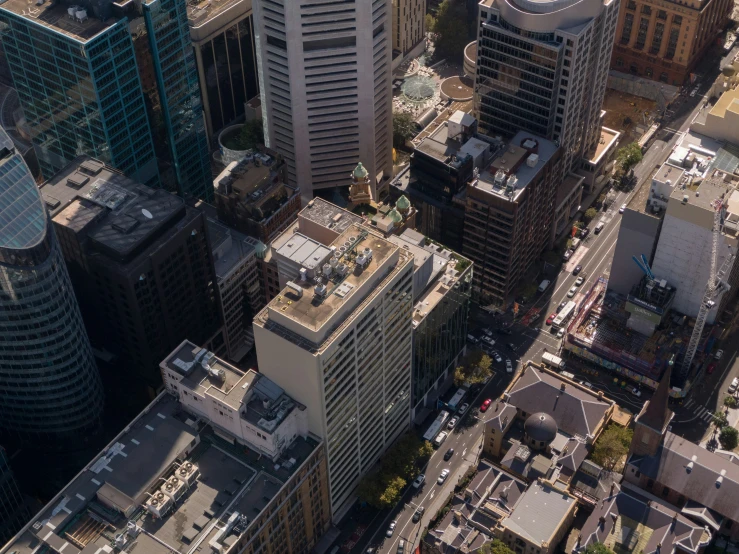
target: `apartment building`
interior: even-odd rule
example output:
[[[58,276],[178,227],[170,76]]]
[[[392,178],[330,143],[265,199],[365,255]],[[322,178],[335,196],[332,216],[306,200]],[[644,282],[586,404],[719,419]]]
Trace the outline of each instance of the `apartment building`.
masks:
[[[545,2],[530,0],[483,0],[479,5],[475,114],[479,121],[479,132],[489,137],[514,135],[521,129],[555,142],[562,147],[563,171],[575,170],[596,151],[601,137],[601,109],[605,91],[618,12],[619,1],[613,0],[587,0],[575,3],[564,0]]]
[[[390,445],[410,425],[411,372],[412,362],[413,255],[374,230],[340,218],[335,223],[340,230],[326,229],[326,237],[334,239],[321,242],[300,232],[298,226],[289,230],[272,245],[273,260],[279,268],[280,280],[287,279],[281,292],[253,320],[260,373],[268,377],[308,409],[308,429],[326,441],[331,510],[337,521],[352,504],[354,491],[360,480]]]
[[[314,197],[314,190],[345,186],[349,176],[360,160],[366,167],[370,177],[373,198],[378,199],[377,186],[392,176],[391,136],[392,132],[391,93],[392,9],[391,0],[377,0],[340,4],[318,2],[295,5],[284,0],[254,0],[255,28],[266,146],[283,154],[288,166],[288,183],[299,188],[306,202]]]
[[[30,171],[8,135],[0,128],[0,433],[5,439],[31,444],[48,443],[63,446],[83,434],[92,435],[100,429],[103,406],[103,388],[63,256],[43,198]]]
[[[729,0],[693,0],[681,1],[659,0],[626,0],[621,3],[611,63],[611,67],[620,71],[679,86],[686,82],[707,50],[727,23],[734,4]]]

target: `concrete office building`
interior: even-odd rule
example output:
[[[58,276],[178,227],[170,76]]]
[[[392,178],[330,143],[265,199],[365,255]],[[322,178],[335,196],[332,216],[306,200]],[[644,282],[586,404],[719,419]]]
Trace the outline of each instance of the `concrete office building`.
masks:
[[[417,56],[425,49],[425,28],[426,0],[392,0],[392,39],[393,59]]]
[[[30,554],[40,548],[74,554],[125,552],[167,554],[199,548],[224,554],[255,554],[268,551],[295,554],[311,551],[330,524],[325,449],[321,441],[306,430],[306,408],[288,396],[282,389],[254,371],[242,372],[186,340],[161,362],[161,371],[167,388],[66,485],[0,552]]]
[[[0,445],[0,543],[4,544],[14,536],[31,516],[10,467],[6,452]]]
[[[527,0],[482,0],[479,5],[479,14],[475,108],[480,133],[492,137],[500,135],[511,136],[522,129],[556,142],[562,146],[563,171],[580,169],[583,158],[589,158],[597,149],[601,136],[601,107],[604,96],[619,4],[616,0],[553,0],[542,2]]]
[[[139,184],[98,160],[80,156],[41,187],[41,194],[49,209],[81,306],[86,325],[95,346],[114,355],[125,371],[137,373],[153,390],[160,385],[157,363],[187,336],[199,344],[212,344],[213,348],[222,348],[221,328],[212,255],[208,242],[205,216],[176,195]]]
[[[463,254],[475,263],[473,294],[483,303],[507,304],[515,287],[531,265],[552,242],[552,227],[554,223],[555,204],[561,179],[561,167],[563,151],[550,141],[534,136],[528,132],[520,131],[509,143],[499,145],[493,161],[483,169],[467,187],[466,196]]]
[[[173,0],[152,0],[141,3],[114,3],[110,0],[70,2],[35,2],[31,0],[13,0],[0,5],[0,20],[4,25],[3,46],[26,118],[44,177],[48,179],[80,154],[93,156],[119,169],[136,181],[177,191],[182,197],[212,198],[208,145],[201,112],[201,101],[194,55],[191,44],[184,3]]]
[[[326,440],[331,508],[335,520],[339,520],[353,502],[353,493],[361,478],[400,434],[410,426],[412,346],[413,257],[409,252],[384,238],[377,231],[351,223],[347,225],[340,219],[336,224],[344,228],[332,242],[321,243],[293,229],[271,247],[282,277],[290,278],[283,291],[253,320],[259,370],[308,409],[308,430]]]
[[[191,41],[194,49],[207,135],[212,140],[221,129],[245,116],[245,103],[258,94],[258,82],[253,23],[252,0],[217,0],[205,3],[188,2],[187,11]]]
[[[392,176],[391,138],[392,134],[391,87],[392,14],[390,0],[370,0],[338,6],[332,3],[309,3],[296,5],[285,0],[255,0],[254,7],[257,50],[266,145],[280,152],[287,162],[289,183],[300,187],[302,197],[310,201],[316,190],[346,186],[351,173],[360,161],[367,167],[373,196],[377,200],[377,184]]]
[[[665,0],[625,0],[620,3],[620,10],[611,65],[616,70],[675,85],[682,85],[686,80],[727,23],[733,7],[731,0],[691,0],[684,2]]]
[[[41,194],[28,168],[7,134],[0,129],[0,433],[10,440],[38,444],[59,443],[62,447],[99,430],[103,406],[103,389],[88,338],[63,257]]]

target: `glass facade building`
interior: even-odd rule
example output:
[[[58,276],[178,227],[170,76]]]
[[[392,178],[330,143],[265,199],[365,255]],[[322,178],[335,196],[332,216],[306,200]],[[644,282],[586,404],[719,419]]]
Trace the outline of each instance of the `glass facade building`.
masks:
[[[10,139],[3,131],[0,135],[0,432],[10,439],[31,442],[77,439],[99,429],[103,405],[102,385],[65,264],[55,237],[43,200],[34,180],[21,156],[16,152]]]
[[[0,544],[4,544],[12,538],[22,527],[31,518],[31,514],[26,505],[18,487],[7,457],[4,449],[0,446]]]
[[[121,19],[111,25],[81,14],[77,20],[70,20],[67,6],[57,5],[40,8],[45,18],[28,16],[11,0],[0,5],[0,20],[3,24],[2,41],[15,86],[28,123],[43,175],[49,178],[79,154],[86,153],[113,165],[139,181],[155,186],[159,184],[159,173],[127,19]]]

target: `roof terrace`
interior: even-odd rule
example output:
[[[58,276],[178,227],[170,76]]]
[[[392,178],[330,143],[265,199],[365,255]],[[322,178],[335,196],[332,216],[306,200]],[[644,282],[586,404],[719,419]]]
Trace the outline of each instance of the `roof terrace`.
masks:
[[[5,0],[0,6],[0,11],[5,11],[47,28],[83,44],[94,38],[95,36],[116,24],[118,19],[112,18],[102,21],[86,8],[69,2],[45,2],[39,5],[37,0]]]

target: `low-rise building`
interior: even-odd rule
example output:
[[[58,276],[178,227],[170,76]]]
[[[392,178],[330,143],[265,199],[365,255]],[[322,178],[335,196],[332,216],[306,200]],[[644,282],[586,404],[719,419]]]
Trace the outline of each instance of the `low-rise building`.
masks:
[[[160,365],[168,387],[63,488],[0,552],[27,554],[43,549],[67,554],[124,553],[167,554],[200,550],[223,554],[257,554],[268,545],[273,552],[302,553],[310,550],[329,526],[330,518],[325,451],[321,440],[306,431],[305,409],[264,376],[241,372],[186,340]]]
[[[621,133],[612,129],[607,128],[600,125],[600,136],[595,148],[588,156],[583,159],[579,172],[585,177],[584,182],[585,192],[589,194],[604,185],[608,177],[606,173],[608,162],[612,159],[617,147]],[[605,115],[605,111],[601,111],[601,118]]]

